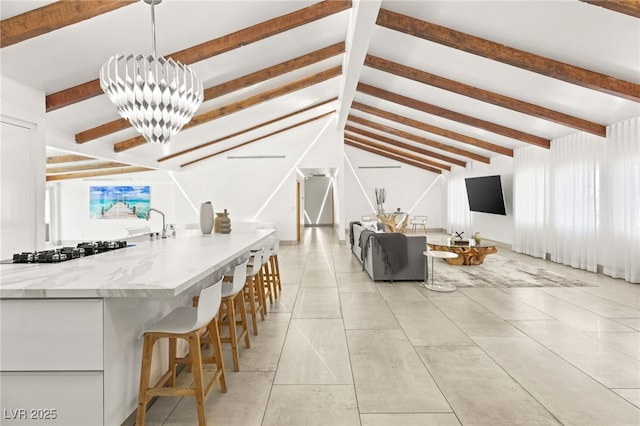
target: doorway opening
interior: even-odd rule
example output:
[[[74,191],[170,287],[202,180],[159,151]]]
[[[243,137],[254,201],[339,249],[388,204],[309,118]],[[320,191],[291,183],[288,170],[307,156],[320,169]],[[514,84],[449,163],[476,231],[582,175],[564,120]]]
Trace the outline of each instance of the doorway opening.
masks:
[[[308,169],[299,169],[304,176],[302,203],[303,217],[303,222],[305,227],[311,227],[320,226],[333,227],[335,223],[334,206],[334,177],[337,170],[327,168],[323,169],[312,168]]]

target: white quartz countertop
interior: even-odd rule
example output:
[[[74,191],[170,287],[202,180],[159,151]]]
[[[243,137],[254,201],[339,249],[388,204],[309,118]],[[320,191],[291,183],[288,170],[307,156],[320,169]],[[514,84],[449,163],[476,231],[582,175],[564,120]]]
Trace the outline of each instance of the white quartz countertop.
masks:
[[[104,297],[169,297],[177,295],[241,256],[247,257],[250,249],[260,247],[276,231],[272,229],[260,229],[250,231],[203,235],[198,231],[179,233],[177,237],[150,241],[145,238],[127,242],[133,246],[58,263],[44,264],[0,264],[0,298],[81,298]]]

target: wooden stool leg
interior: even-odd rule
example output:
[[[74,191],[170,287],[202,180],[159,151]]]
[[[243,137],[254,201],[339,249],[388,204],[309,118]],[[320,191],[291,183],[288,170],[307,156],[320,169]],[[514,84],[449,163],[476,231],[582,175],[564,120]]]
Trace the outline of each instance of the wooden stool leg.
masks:
[[[213,352],[215,357],[215,362],[217,369],[216,373],[217,380],[220,385],[221,392],[226,393],[227,391],[226,381],[223,362],[222,353],[222,348],[220,338],[218,320],[215,316],[208,326],[209,332],[213,348]]]
[[[176,365],[177,339],[175,338],[169,338],[169,351],[168,366],[172,373],[168,381],[168,386],[173,387],[175,386],[176,372]]]
[[[229,327],[230,337],[230,341],[232,349],[232,355],[233,359],[234,371],[239,371],[238,337],[237,336],[236,321],[235,304],[233,300],[226,299],[224,303],[225,303],[227,310],[227,323]]]
[[[267,314],[267,298],[269,295],[269,288],[265,282],[264,281],[264,267],[263,265],[262,269],[258,275],[258,282],[262,291],[260,294],[262,295],[262,311],[266,316]]]
[[[263,280],[265,288],[269,298],[270,304],[273,304],[274,293],[269,265],[270,265],[269,260],[263,265],[262,272]]]
[[[252,323],[254,335],[258,335],[257,320],[256,296],[254,290],[252,279],[248,276],[245,286],[249,305],[252,318]],[[243,293],[245,291],[243,288]]]
[[[275,281],[278,289],[278,293],[281,294],[282,290],[281,284],[281,280],[279,266],[278,256],[279,255],[275,254],[272,256],[274,275],[275,273]]]
[[[237,301],[239,305],[240,317],[239,324],[242,326],[244,335],[245,345],[246,348],[250,348],[250,341],[248,327],[248,322],[247,317],[246,306],[244,302],[244,295],[239,293],[234,299],[234,303]]]
[[[251,281],[256,295],[256,299],[258,304],[257,308],[259,309],[261,320],[264,321],[266,312],[265,296],[264,291],[264,283],[263,285],[261,274],[257,273],[254,277],[251,277]]]
[[[146,411],[148,402],[147,397],[147,389],[149,388],[150,372],[152,359],[153,345],[155,340],[152,336],[145,334],[144,337],[140,379],[139,394],[136,424],[142,426],[145,424]]]
[[[196,402],[196,406],[199,426],[206,426],[204,406],[204,395],[202,362],[202,358],[200,344],[200,340],[198,332],[190,334],[188,338],[191,362],[192,371],[194,383],[194,395]]]
[[[275,273],[274,259],[273,256],[270,256],[268,261],[269,277],[271,283],[271,287],[273,292],[274,298],[276,299],[278,298],[278,294],[277,279]]]

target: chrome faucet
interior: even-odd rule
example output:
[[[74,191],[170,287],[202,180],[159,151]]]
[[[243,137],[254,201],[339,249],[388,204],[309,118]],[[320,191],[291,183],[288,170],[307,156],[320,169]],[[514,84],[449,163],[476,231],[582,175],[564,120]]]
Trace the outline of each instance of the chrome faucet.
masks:
[[[165,214],[162,212],[154,208],[149,208],[147,214],[146,213],[146,218],[147,222],[150,218],[150,214],[152,210],[162,215],[162,238],[166,238],[166,231],[165,218]]]

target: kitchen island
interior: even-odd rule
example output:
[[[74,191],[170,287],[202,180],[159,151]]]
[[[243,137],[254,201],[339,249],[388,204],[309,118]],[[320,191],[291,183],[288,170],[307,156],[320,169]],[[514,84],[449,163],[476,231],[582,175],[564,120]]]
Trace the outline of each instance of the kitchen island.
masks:
[[[198,232],[180,234],[176,237],[149,241],[147,236],[132,240],[126,248],[58,263],[44,264],[0,264],[0,400],[3,425],[41,424],[54,425],[120,425],[136,410],[142,342],[137,337],[149,325],[176,307],[190,305],[192,296],[197,295],[202,287],[210,285],[248,257],[251,249],[263,246],[276,231],[270,228],[243,232],[203,235]],[[166,361],[166,351],[157,346],[155,359]],[[154,373],[158,377],[162,366],[156,366]]]

